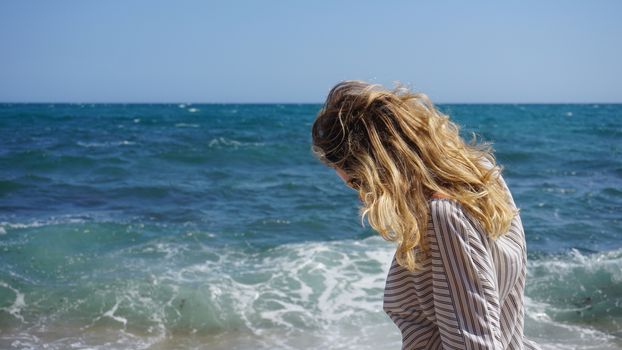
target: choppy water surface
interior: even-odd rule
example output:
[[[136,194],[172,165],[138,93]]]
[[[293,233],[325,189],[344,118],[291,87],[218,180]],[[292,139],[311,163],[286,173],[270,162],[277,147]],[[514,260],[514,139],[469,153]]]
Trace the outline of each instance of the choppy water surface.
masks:
[[[100,349],[150,348],[263,349],[396,349],[401,345],[399,332],[382,310],[382,290],[394,247],[359,225],[357,196],[312,157],[309,149],[311,124],[320,105],[7,105],[0,106],[0,348],[41,349],[91,348]],[[528,243],[529,263],[526,293],[526,334],[547,349],[622,349],[622,105],[588,105],[446,105],[441,108],[462,126],[466,139],[473,130],[494,144],[507,181],[521,210]]]

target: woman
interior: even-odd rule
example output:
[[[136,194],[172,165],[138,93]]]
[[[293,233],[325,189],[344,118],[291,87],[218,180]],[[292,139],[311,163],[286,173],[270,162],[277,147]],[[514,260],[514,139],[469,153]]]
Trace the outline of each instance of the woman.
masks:
[[[347,185],[358,191],[362,203],[361,214],[384,239],[396,242],[397,246],[386,281],[383,308],[402,333],[402,349],[540,349],[537,345],[523,336],[524,311],[523,300],[526,272],[526,245],[519,212],[495,162],[492,149],[488,144],[467,143],[459,136],[459,127],[437,110],[427,97],[399,87],[392,91],[361,81],[344,81],[337,84],[330,92],[312,127],[313,151],[327,166],[333,167]]]

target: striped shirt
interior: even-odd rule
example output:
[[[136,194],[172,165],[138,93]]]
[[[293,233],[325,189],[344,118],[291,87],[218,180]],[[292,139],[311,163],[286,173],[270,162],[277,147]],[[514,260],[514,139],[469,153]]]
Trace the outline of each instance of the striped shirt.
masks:
[[[457,201],[443,198],[430,199],[430,213],[426,235],[430,255],[421,262],[422,269],[412,273],[398,265],[394,256],[386,281],[384,293],[383,308],[402,333],[402,349],[541,349],[538,345],[523,336],[524,315],[523,301],[526,273],[526,245],[522,223],[519,214],[513,219],[510,230],[495,241],[486,234],[482,227]],[[515,208],[515,203],[510,194],[511,202]]]

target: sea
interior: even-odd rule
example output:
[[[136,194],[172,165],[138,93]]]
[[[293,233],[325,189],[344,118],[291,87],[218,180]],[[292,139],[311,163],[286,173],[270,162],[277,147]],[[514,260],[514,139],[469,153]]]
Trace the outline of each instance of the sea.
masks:
[[[359,215],[358,195],[312,155],[310,129],[321,104],[0,104],[0,349],[400,349],[401,334],[382,309],[383,286],[396,245],[381,239]],[[525,335],[547,349],[622,349],[622,104],[443,104],[438,107],[460,126],[463,138],[490,142],[520,211],[527,239],[528,267],[525,295]]]

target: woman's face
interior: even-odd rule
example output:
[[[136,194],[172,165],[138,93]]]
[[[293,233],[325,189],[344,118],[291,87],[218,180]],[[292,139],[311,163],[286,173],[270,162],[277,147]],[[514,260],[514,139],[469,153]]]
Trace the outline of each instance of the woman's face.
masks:
[[[337,175],[347,184],[349,183],[350,179],[348,175],[341,169],[339,168],[335,168]]]
[[[346,172],[339,168],[335,168],[337,174],[344,182],[347,186],[353,189],[358,191],[359,190],[359,186],[358,182],[354,179],[351,178]]]
[[[363,204],[364,202],[362,193],[357,189],[358,185],[357,185],[355,180],[354,180],[345,172],[341,169],[336,167],[335,169],[337,174],[344,182],[347,186],[357,191],[359,191],[359,199]]]

